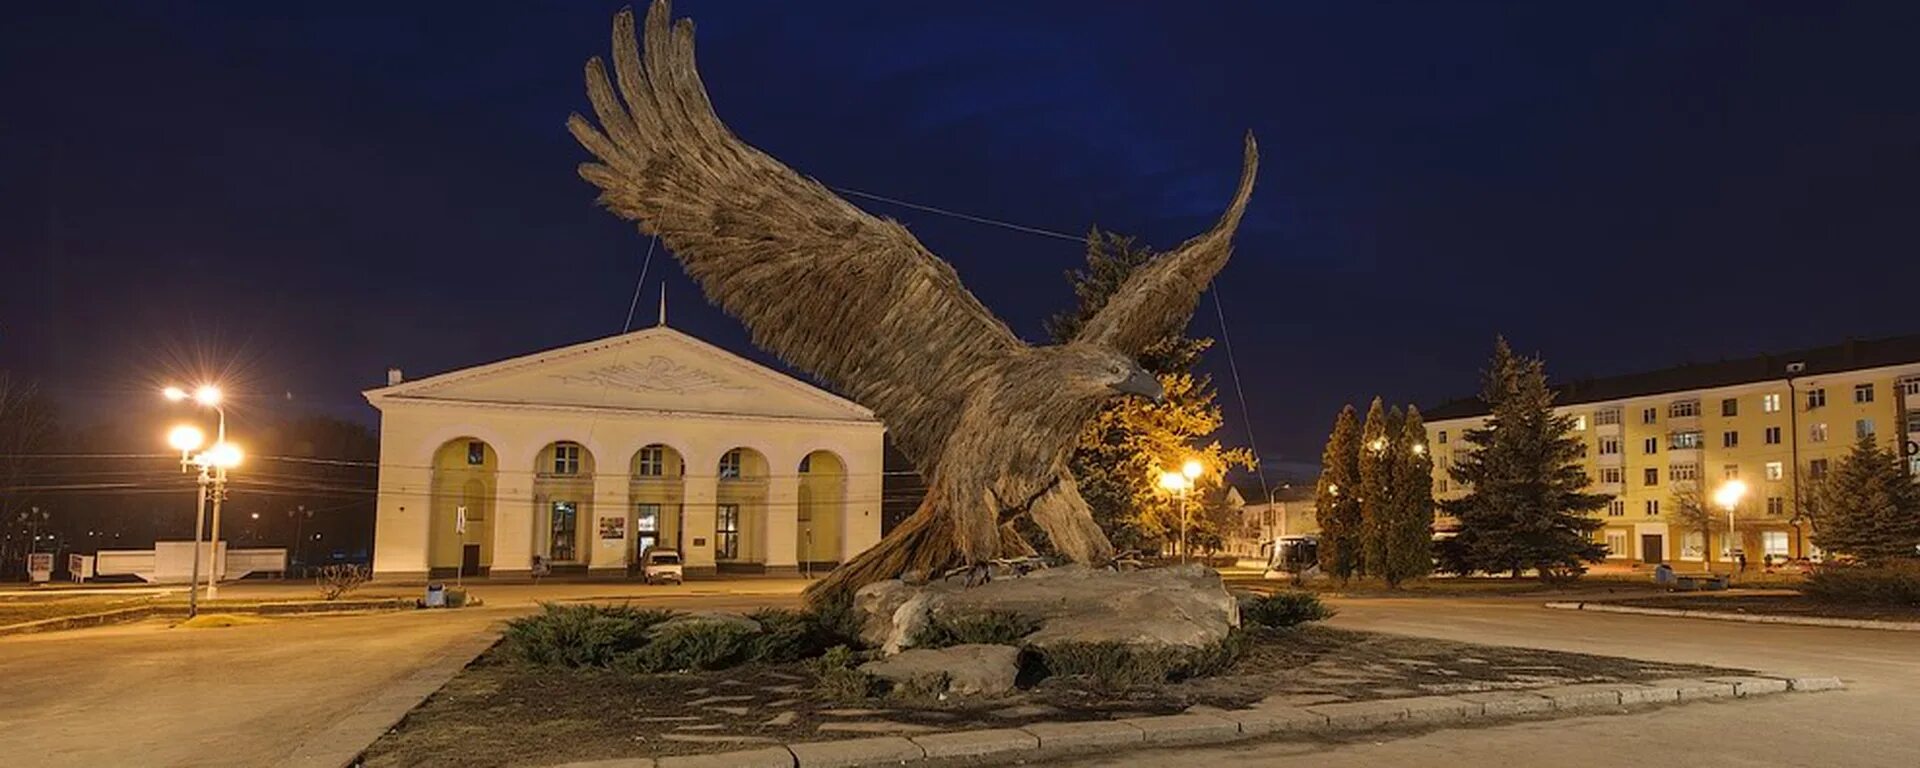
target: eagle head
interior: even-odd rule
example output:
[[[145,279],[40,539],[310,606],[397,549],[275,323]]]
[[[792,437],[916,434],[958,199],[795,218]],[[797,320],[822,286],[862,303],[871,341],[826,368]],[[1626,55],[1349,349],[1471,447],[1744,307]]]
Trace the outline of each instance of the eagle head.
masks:
[[[1162,402],[1165,397],[1164,389],[1156,377],[1128,355],[1099,344],[1073,343],[1057,348],[1061,359],[1059,363],[1071,389],[1096,399],[1103,400],[1116,396],[1134,395],[1146,398],[1156,403]]]

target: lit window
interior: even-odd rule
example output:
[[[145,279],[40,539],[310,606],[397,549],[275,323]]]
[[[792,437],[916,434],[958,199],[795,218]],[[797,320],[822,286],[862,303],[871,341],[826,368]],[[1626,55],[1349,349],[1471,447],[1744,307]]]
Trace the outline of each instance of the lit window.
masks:
[[[1696,561],[1703,560],[1706,547],[1703,534],[1699,531],[1689,531],[1683,535],[1680,559],[1685,560]]]
[[[1702,447],[1702,433],[1698,431],[1677,432],[1670,435],[1670,448],[1674,450],[1690,450]]]
[[[1786,531],[1763,531],[1762,535],[1763,555],[1775,558],[1784,558],[1789,556],[1788,535]]]
[[[1658,484],[1659,480],[1659,473],[1657,468],[1645,468],[1643,471],[1643,484],[1647,486],[1654,486]]]
[[[1782,428],[1777,427],[1767,427],[1764,431],[1764,442],[1769,445],[1777,445],[1781,443],[1782,437]]]
[[[1683,400],[1674,402],[1669,405],[1669,417],[1674,418],[1685,418],[1698,416],[1699,400]]]
[[[1724,398],[1721,402],[1721,415],[1724,417],[1733,417],[1738,415],[1738,402],[1737,398]]]
[[[1874,402],[1874,392],[1872,383],[1854,385],[1853,395],[1855,403],[1870,403]]]
[[[1608,550],[1608,558],[1625,558],[1631,554],[1627,551],[1628,534],[1624,531],[1606,531],[1606,546]]]
[[[1723,431],[1723,448],[1733,448],[1738,446],[1739,442],[1739,436],[1737,431]]]
[[[1783,479],[1784,474],[1782,462],[1775,461],[1765,463],[1765,476],[1767,480],[1777,481]]]
[[[557,475],[577,475],[580,471],[581,447],[578,443],[563,442],[554,444],[553,455],[552,472]]]
[[[1771,413],[1778,412],[1781,408],[1781,399],[1779,394],[1764,394],[1762,400],[1763,412]]]
[[[741,471],[741,453],[739,448],[725,452],[720,460],[718,468],[718,478],[723,479],[738,479],[742,476]]]
[[[735,560],[739,554],[740,522],[740,509],[738,504],[717,504],[716,509],[716,537],[714,557],[721,560]]]
[[[1806,409],[1811,410],[1822,407],[1826,404],[1826,394],[1824,388],[1811,389],[1807,393],[1807,404]]]
[[[1574,430],[1579,431],[1585,431],[1588,426],[1587,417],[1584,415],[1576,415],[1574,418]]]
[[[646,477],[659,477],[665,475],[664,446],[652,445],[640,449],[637,460],[637,474]]]
[[[1828,427],[1826,423],[1815,423],[1809,426],[1809,440],[1816,443],[1825,442],[1828,438]]]
[[[1873,418],[1862,418],[1856,420],[1855,425],[1856,440],[1861,439],[1870,439],[1875,437],[1875,426]]]

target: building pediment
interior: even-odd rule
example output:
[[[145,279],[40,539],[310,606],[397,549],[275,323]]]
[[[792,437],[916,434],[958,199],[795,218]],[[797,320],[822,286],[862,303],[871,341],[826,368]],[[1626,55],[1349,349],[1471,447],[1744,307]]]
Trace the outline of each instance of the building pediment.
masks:
[[[375,407],[406,401],[506,406],[539,406],[843,420],[874,421],[870,411],[852,402],[667,327],[658,327],[447,373],[366,392]]]

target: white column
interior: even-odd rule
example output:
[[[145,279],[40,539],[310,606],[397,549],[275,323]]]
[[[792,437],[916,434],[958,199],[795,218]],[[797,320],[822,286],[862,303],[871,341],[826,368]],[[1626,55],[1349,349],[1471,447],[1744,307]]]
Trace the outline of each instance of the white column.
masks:
[[[682,554],[686,569],[692,573],[712,573],[715,569],[714,549],[715,539],[715,507],[717,495],[717,479],[710,467],[706,472],[689,473],[683,480],[683,510],[681,539],[684,545]],[[705,464],[690,464],[688,468],[709,466]]]
[[[593,525],[588,534],[591,543],[588,555],[590,571],[619,571],[625,568],[628,545],[633,535],[626,522],[631,504],[628,498],[629,477],[624,473],[596,472],[594,479],[593,506],[593,519],[585,522]],[[602,520],[619,519],[620,538],[602,538],[602,531],[607,529]]]
[[[791,472],[774,472],[770,478],[765,505],[764,526],[765,568],[770,573],[791,573],[797,571],[798,556],[798,500],[800,480],[799,475]],[[798,466],[796,462],[776,466]]]

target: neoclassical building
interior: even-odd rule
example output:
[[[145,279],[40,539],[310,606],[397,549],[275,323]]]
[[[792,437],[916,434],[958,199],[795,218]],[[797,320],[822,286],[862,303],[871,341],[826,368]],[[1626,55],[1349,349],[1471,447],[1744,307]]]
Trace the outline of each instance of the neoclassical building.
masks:
[[[377,578],[528,575],[538,557],[558,572],[620,573],[649,546],[678,549],[690,577],[719,571],[786,572],[841,563],[880,539],[883,426],[870,410],[662,325],[622,335],[410,381],[390,371],[390,385],[363,393],[382,416],[379,491],[373,567]]]

